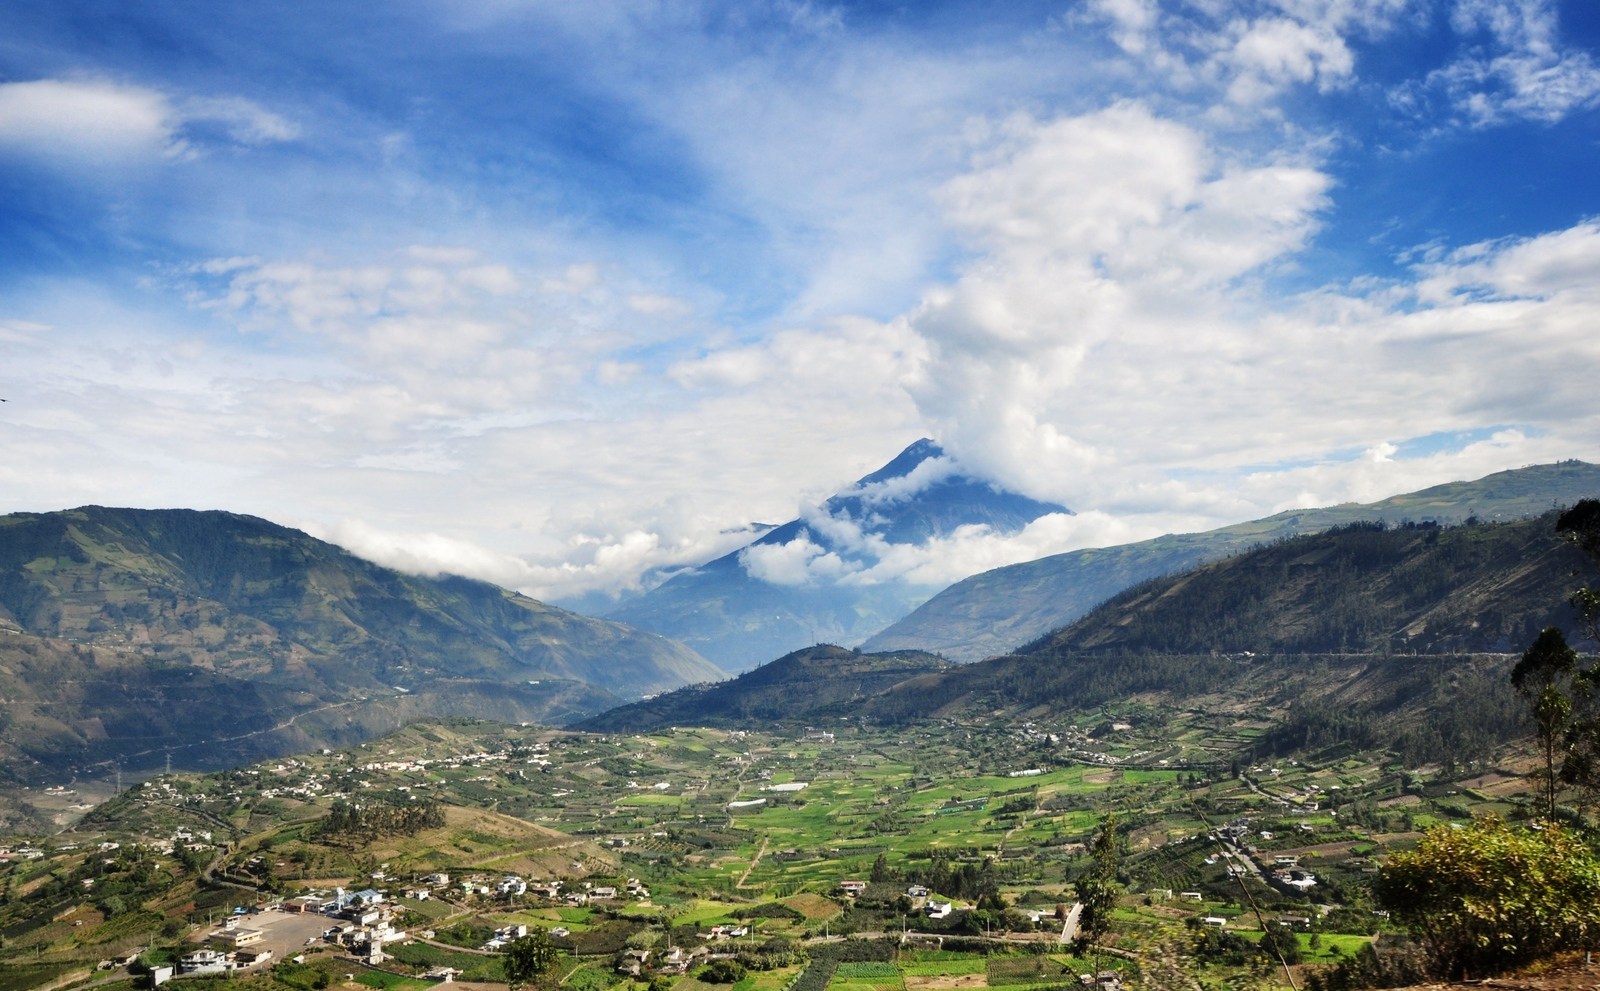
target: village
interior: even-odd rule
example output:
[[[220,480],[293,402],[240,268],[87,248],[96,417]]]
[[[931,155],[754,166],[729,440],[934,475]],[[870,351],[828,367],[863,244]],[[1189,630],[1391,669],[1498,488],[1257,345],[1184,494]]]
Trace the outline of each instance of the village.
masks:
[[[1386,926],[1362,895],[1388,843],[1404,843],[1412,827],[1503,807],[1516,778],[1481,774],[1469,782],[1420,786],[1416,775],[1351,755],[1200,769],[1182,756],[1238,740],[1250,724],[1206,716],[1156,722],[1143,715],[1099,720],[1093,736],[1075,727],[948,725],[904,735],[849,726],[784,734],[696,729],[645,735],[587,735],[469,723],[416,727],[374,744],[209,775],[162,775],[130,787],[113,807],[121,833],[97,834],[93,819],[77,832],[4,846],[12,870],[72,870],[81,899],[119,889],[121,873],[150,860],[210,873],[220,887],[195,893],[183,937],[165,954],[140,951],[154,979],[258,972],[399,975],[421,981],[496,981],[509,946],[532,933],[549,940],[569,981],[687,979],[714,963],[749,970],[754,991],[785,991],[778,979],[830,947],[891,939],[901,967],[925,954],[990,942],[1008,952],[1044,952],[1060,979],[1112,986],[1119,974],[1075,957],[1073,874],[1082,871],[1103,810],[1116,809],[1129,878],[1110,948],[1175,922],[1247,943],[1273,928],[1294,934],[1307,957],[1336,960],[1355,952]],[[412,835],[321,841],[316,828],[330,807],[442,802],[446,826]],[[1079,754],[1089,740],[1114,740],[1093,761]],[[978,966],[924,961],[922,969]],[[126,954],[98,959],[114,969]]]

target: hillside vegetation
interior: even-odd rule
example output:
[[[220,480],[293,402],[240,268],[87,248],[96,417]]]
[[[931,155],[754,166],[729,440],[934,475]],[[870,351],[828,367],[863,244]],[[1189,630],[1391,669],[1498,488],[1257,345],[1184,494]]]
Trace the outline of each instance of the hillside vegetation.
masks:
[[[257,756],[357,740],[429,715],[456,714],[552,721],[598,711],[615,701],[718,676],[717,669],[682,645],[619,624],[580,616],[479,581],[409,576],[372,564],[298,531],[230,513],[83,508],[67,512],[0,517],[0,694],[6,698],[3,772],[28,778],[115,760],[130,768],[160,766],[168,753],[179,766],[220,766]]]
[[[797,651],[726,682],[691,686],[648,700],[619,707],[577,723],[574,728],[598,731],[647,731],[671,726],[782,725],[792,726],[847,717],[868,698],[910,678],[949,669],[950,663],[933,655],[915,651],[867,654],[830,645],[820,645]]]
[[[1126,545],[1079,550],[984,572],[954,584],[860,646],[869,651],[917,649],[935,652],[958,661],[973,661],[1006,653],[1079,619],[1108,598],[1144,581],[1170,575],[1286,537],[1362,522],[1457,524],[1471,518],[1486,522],[1511,521],[1535,516],[1600,492],[1600,467],[1575,460],[1496,473],[1475,481],[1453,482],[1371,503],[1284,512],[1271,517],[1202,533],[1169,535]]]
[[[876,655],[828,648],[784,658],[732,682],[683,690],[607,713],[586,725],[616,729],[698,724],[757,727],[785,717],[792,724],[852,717],[902,724],[929,719],[1025,721],[1062,718],[1131,700],[1155,715],[1258,712],[1270,717],[1274,727],[1260,741],[1269,751],[1336,743],[1393,749],[1412,761],[1456,761],[1483,755],[1526,732],[1525,717],[1507,679],[1516,654],[1547,624],[1575,629],[1579,619],[1565,600],[1583,556],[1555,533],[1553,513],[1533,520],[1451,527],[1355,523],[1317,534],[1286,539],[1168,578],[1146,582],[1111,599],[1078,622],[1011,655],[943,669],[919,659],[912,670],[893,667]],[[832,657],[839,674],[831,679],[802,663],[809,657]],[[850,663],[879,665],[870,680],[857,681]]]

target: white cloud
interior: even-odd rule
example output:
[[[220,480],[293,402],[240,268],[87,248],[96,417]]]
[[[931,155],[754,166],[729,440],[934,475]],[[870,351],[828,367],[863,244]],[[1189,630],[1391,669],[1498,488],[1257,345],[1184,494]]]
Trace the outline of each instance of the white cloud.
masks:
[[[1282,163],[1220,167],[1202,135],[1126,102],[1096,113],[1049,122],[1012,121],[973,172],[948,185],[950,216],[987,249],[956,284],[933,292],[909,318],[909,325],[929,342],[931,356],[911,390],[921,409],[959,459],[1019,491],[1068,503],[1060,494],[1078,490],[1078,478],[1115,462],[1129,441],[1116,437],[1118,417],[1105,399],[1126,387],[1165,389],[1164,375],[1187,376],[1200,369],[1223,374],[1200,388],[1222,387],[1239,373],[1216,365],[1233,349],[1249,347],[1243,327],[1228,317],[1235,281],[1305,245],[1324,203],[1328,179],[1312,168]]]
[[[301,527],[313,536],[336,544],[363,558],[404,572],[436,576],[446,574],[471,575],[511,588],[526,583],[531,574],[527,565],[513,556],[490,551],[472,542],[435,533],[399,532],[385,530],[357,520],[344,520],[330,527],[308,524]]]
[[[418,570],[462,570],[547,597],[630,588],[733,549],[749,537],[727,531],[822,500],[919,435],[935,435],[964,467],[1081,511],[1006,538],[976,527],[925,547],[888,547],[851,521],[809,517],[841,549],[832,556],[805,542],[756,552],[754,567],[789,581],[941,581],[1042,553],[1252,518],[1280,507],[1380,496],[1520,463],[1599,454],[1600,414],[1579,370],[1600,365],[1591,333],[1600,276],[1600,231],[1592,221],[1526,238],[1440,243],[1400,278],[1369,278],[1284,299],[1272,277],[1295,269],[1338,200],[1338,137],[1307,133],[1297,105],[1333,88],[1364,100],[1364,58],[1398,23],[1424,24],[1434,8],[1398,0],[1091,0],[1084,15],[1007,34],[996,16],[966,38],[924,35],[912,18],[891,31],[841,8],[797,2],[719,22],[700,6],[504,4],[449,11],[438,59],[518,58],[523,40],[548,38],[546,78],[581,70],[583,99],[608,107],[629,138],[607,176],[625,178],[631,154],[649,161],[624,202],[573,170],[481,166],[480,149],[503,150],[422,75],[402,112],[361,103],[356,90],[309,94],[284,106],[348,107],[347,128],[318,127],[316,156],[272,156],[282,175],[227,171],[257,156],[204,154],[208,149],[301,140],[298,123],[240,98],[91,80],[0,84],[0,147],[124,178],[139,164],[186,160],[184,180],[106,220],[121,261],[137,268],[143,245],[215,244],[179,278],[155,279],[113,305],[108,287],[57,279],[45,304],[9,291],[0,321],[0,364],[12,371],[1,482],[20,504],[211,504],[289,520],[362,520],[327,528],[365,553]],[[1560,38],[1551,4],[1472,1],[1453,8],[1468,50],[1413,95],[1459,101],[1466,121],[1558,120],[1595,100],[1591,57]],[[952,469],[944,462],[861,495],[892,501]],[[293,187],[297,211],[257,187]],[[1428,436],[1468,437],[1416,454]],[[198,308],[161,307],[184,293]]]
[[[600,283],[600,271],[598,266],[592,263],[579,263],[568,266],[560,275],[547,276],[543,279],[540,287],[542,292],[558,295],[575,295],[587,292],[597,287]]]
[[[686,301],[667,295],[652,293],[635,293],[628,296],[626,302],[628,308],[638,313],[647,315],[680,316],[688,314],[692,308]]]
[[[966,526],[947,536],[932,539],[920,545],[903,544],[885,545],[873,565],[846,577],[843,583],[862,586],[899,581],[938,589],[976,573],[1072,550],[1115,545],[1161,535],[1160,523],[1127,516],[1117,517],[1095,511],[1072,515],[1058,513],[1043,515],[1015,534],[1000,534],[982,526]]]
[[[1088,8],[1098,14],[1110,24],[1112,40],[1127,53],[1135,56],[1144,54],[1152,43],[1152,35],[1157,25],[1159,11],[1156,0],[1089,0]]]
[[[301,135],[301,129],[297,124],[250,101],[239,97],[192,97],[182,101],[179,116],[186,125],[214,123],[221,126],[230,138],[239,144],[256,145],[297,140]]]
[[[297,125],[241,97],[190,97],[175,101],[161,90],[94,80],[43,79],[23,82],[0,83],[0,146],[51,161],[80,166],[104,166],[193,155],[211,142],[192,134],[193,129],[216,123],[233,143],[252,145],[295,140],[301,134]]]
[[[172,152],[177,117],[166,96],[152,90],[106,83],[48,80],[0,84],[0,144],[43,157],[80,161],[85,164],[111,164],[121,160],[155,157]]]
[[[1436,261],[1426,261],[1417,267],[1422,277],[1417,287],[1418,296],[1433,304],[1444,304],[1468,298],[1519,299],[1548,299],[1555,296],[1594,300],[1600,295],[1594,276],[1600,269],[1600,221],[1588,220],[1571,228],[1534,238],[1514,238],[1465,246]]]
[[[1227,92],[1233,103],[1256,104],[1272,98],[1291,85],[1315,83],[1324,91],[1347,82],[1354,73],[1354,58],[1343,39],[1326,27],[1316,27],[1283,17],[1270,17],[1239,26],[1237,38],[1226,52],[1216,57],[1223,75],[1230,78]]]
[[[823,582],[834,582],[860,566],[843,560],[836,552],[826,550],[804,535],[784,544],[755,544],[741,551],[739,557],[741,564],[753,578],[773,584],[785,586],[805,586]]]
[[[1357,64],[1350,40],[1379,37],[1389,32],[1410,6],[1409,0],[1247,0],[1226,4],[1200,0],[1165,4],[1147,0],[1091,0],[1083,15],[1090,24],[1103,25],[1122,52],[1142,65],[1151,90],[1170,89],[1181,93],[1210,94],[1234,107],[1213,106],[1214,116],[1237,123],[1246,119],[1241,112],[1259,113],[1295,87],[1312,86],[1321,93],[1349,86],[1357,77]]]
[[[1452,26],[1467,41],[1475,43],[1447,65],[1401,87],[1394,98],[1398,106],[1417,108],[1430,91],[1441,93],[1470,124],[1484,127],[1519,118],[1553,124],[1575,111],[1600,106],[1600,68],[1588,51],[1565,47],[1561,42],[1556,4],[1550,0],[1457,0],[1451,19]]]
[[[953,459],[945,456],[925,459],[904,475],[853,487],[842,494],[857,496],[868,509],[907,501],[930,487],[959,473],[959,467]]]
[[[770,353],[765,347],[754,346],[736,349],[716,351],[690,361],[676,363],[668,371],[669,377],[685,389],[702,390],[742,389],[763,381],[775,366]]]

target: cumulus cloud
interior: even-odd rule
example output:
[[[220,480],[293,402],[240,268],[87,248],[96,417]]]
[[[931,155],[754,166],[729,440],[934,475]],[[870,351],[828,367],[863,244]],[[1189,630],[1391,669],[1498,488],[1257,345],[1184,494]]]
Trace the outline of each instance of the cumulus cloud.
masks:
[[[952,457],[943,456],[925,459],[904,475],[858,485],[841,494],[858,498],[865,507],[871,509],[907,501],[931,487],[957,474],[960,468]]]
[[[1347,82],[1353,74],[1355,59],[1343,39],[1325,26],[1315,26],[1283,17],[1270,17],[1240,26],[1231,46],[1216,58],[1222,73],[1229,78],[1227,94],[1234,103],[1255,104],[1271,98],[1291,85],[1315,83],[1324,91]]]
[[[626,302],[628,308],[638,313],[650,315],[680,316],[691,312],[691,306],[684,300],[671,296],[653,293],[636,293],[628,296]]]
[[[436,533],[397,532],[377,527],[363,521],[345,520],[329,526],[322,526],[312,523],[302,526],[313,536],[339,545],[359,556],[388,567],[410,573],[438,576],[447,574],[475,576],[510,588],[525,584],[531,576],[529,566],[514,556],[493,552],[473,542]]]
[[[1164,531],[1160,523],[1129,516],[1116,517],[1096,510],[1074,515],[1055,513],[1039,517],[1016,534],[1001,534],[983,526],[964,526],[948,536],[933,538],[921,544],[886,544],[874,564],[844,578],[845,584],[862,585],[899,582],[939,589],[976,573],[1071,550],[1114,545],[1158,536]]]
[[[540,78],[581,69],[583,99],[604,101],[628,134],[608,178],[636,179],[638,199],[616,202],[574,163],[612,137],[604,120],[581,149],[547,145],[557,168],[516,172],[523,154],[481,159],[509,148],[474,125],[507,120],[505,105],[440,115],[410,102],[400,117],[347,91],[359,161],[330,166],[345,150],[321,143],[288,174],[313,209],[211,194],[243,187],[245,156],[206,152],[301,140],[299,124],[245,99],[91,79],[0,83],[0,155],[36,157],[115,177],[184,160],[200,199],[229,207],[201,216],[175,186],[115,217],[117,244],[210,244],[213,258],[146,282],[136,303],[96,304],[96,288],[63,276],[36,310],[9,293],[0,339],[30,402],[8,404],[6,485],[21,505],[210,503],[284,519],[363,520],[324,531],[378,559],[420,571],[463,571],[547,597],[637,588],[742,545],[738,525],[819,503],[917,435],[935,435],[953,458],[859,493],[868,513],[934,483],[954,465],[1081,511],[1007,537],[974,527],[926,546],[887,546],[864,521],[804,512],[812,537],[747,554],[747,566],[780,582],[936,583],[1041,554],[1254,518],[1280,508],[1371,498],[1532,461],[1599,455],[1600,413],[1581,370],[1599,365],[1592,327],[1600,276],[1600,229],[1590,220],[1529,237],[1449,240],[1400,260],[1395,272],[1286,296],[1278,276],[1296,271],[1339,198],[1339,135],[1307,135],[1328,116],[1288,117],[1324,91],[1367,100],[1366,57],[1387,34],[1403,35],[1386,71],[1428,46],[1422,78],[1399,96],[1455,105],[1461,122],[1560,121],[1596,101],[1592,57],[1561,38],[1551,2],[1463,0],[1452,5],[1455,50],[1434,48],[1432,8],[1401,0],[1084,0],[1067,25],[1039,23],[993,42],[1015,20],[989,19],[975,40],[863,26],[868,14],[795,0],[711,31],[695,7],[502,4],[447,11],[439,61],[507,54],[508,25],[551,39]],[[271,238],[210,222],[225,212],[282,218]],[[330,211],[339,189],[375,199]]]
[[[1046,122],[1013,120],[971,173],[948,184],[945,197],[950,216],[986,250],[956,284],[934,291],[906,320],[928,342],[931,356],[910,390],[941,437],[962,461],[1026,494],[1055,498],[1112,458],[1116,416],[1101,397],[1127,383],[1159,388],[1162,374],[1188,377],[1190,356],[1209,371],[1242,344],[1240,326],[1225,319],[1235,281],[1304,245],[1324,204],[1328,179],[1314,169],[1290,163],[1219,164],[1203,135],[1129,102],[1096,113]],[[1111,377],[1084,374],[1084,364],[1093,354]]]
[[[1259,110],[1297,86],[1310,86],[1321,92],[1347,87],[1356,80],[1357,68],[1350,40],[1380,36],[1390,31],[1409,6],[1406,0],[1256,0],[1227,4],[1199,2],[1164,4],[1149,0],[1091,0],[1083,14],[1091,23],[1100,24],[1123,53],[1145,66],[1161,82],[1182,91],[1210,92],[1237,109]]]
[[[780,586],[806,586],[834,582],[860,566],[802,536],[783,544],[755,544],[741,551],[738,557],[746,572],[756,579]]]
[[[574,295],[586,292],[597,287],[601,280],[599,267],[592,263],[578,263],[569,266],[557,275],[549,275],[541,280],[540,287],[542,292],[558,295]]]

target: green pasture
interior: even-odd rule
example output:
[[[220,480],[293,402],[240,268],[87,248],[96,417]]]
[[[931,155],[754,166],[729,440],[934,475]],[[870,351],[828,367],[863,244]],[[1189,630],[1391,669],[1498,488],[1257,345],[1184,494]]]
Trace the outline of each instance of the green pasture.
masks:
[[[1352,958],[1362,949],[1372,943],[1371,936],[1322,933],[1318,935],[1317,946],[1313,948],[1310,934],[1298,932],[1297,936],[1306,963],[1335,963],[1342,959]]]
[[[905,976],[934,977],[955,976],[987,973],[987,960],[982,957],[952,954],[946,959],[916,959],[900,963],[900,969]]]
[[[827,985],[828,991],[904,991],[905,985],[904,979],[898,967],[891,963],[858,962],[840,964],[834,976]]]

